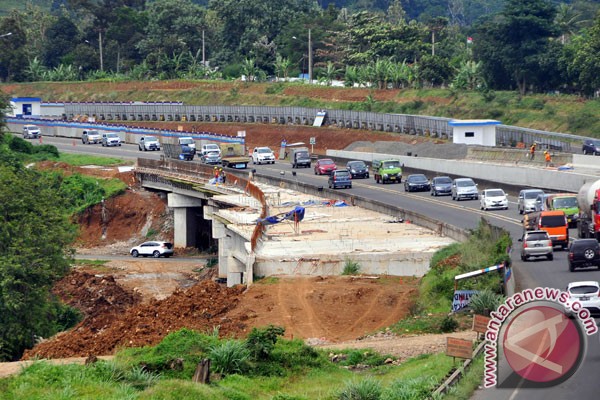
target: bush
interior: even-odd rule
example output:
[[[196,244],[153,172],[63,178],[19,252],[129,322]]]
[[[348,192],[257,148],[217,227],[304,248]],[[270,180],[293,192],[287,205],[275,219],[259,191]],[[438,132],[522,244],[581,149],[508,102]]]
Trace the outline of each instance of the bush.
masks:
[[[366,378],[359,381],[355,381],[347,382],[345,386],[337,397],[340,400],[379,400],[383,392],[381,385],[378,381],[373,378]]]
[[[355,275],[359,273],[360,271],[360,264],[357,262],[350,259],[346,259],[345,261],[344,268],[342,272],[342,275]]]
[[[394,381],[384,392],[381,398],[383,400],[418,400],[431,398],[432,392],[436,389],[437,383],[435,379],[428,377],[419,378]]]
[[[230,340],[218,344],[212,347],[209,352],[209,356],[212,362],[212,366],[216,372],[224,374],[233,374],[246,372],[249,368],[249,363],[250,353],[244,343],[236,340]]]
[[[276,326],[270,325],[268,327],[260,329],[253,328],[246,340],[246,346],[255,360],[264,360],[268,359],[277,341],[277,338],[285,333],[285,328]]]
[[[446,316],[441,322],[439,328],[441,332],[445,333],[449,332],[453,332],[458,328],[459,324],[457,320],[454,317],[450,316]]]
[[[502,296],[495,293],[488,289],[483,289],[471,297],[469,305],[471,309],[476,314],[488,316],[490,315],[490,312],[496,310],[503,300]]]

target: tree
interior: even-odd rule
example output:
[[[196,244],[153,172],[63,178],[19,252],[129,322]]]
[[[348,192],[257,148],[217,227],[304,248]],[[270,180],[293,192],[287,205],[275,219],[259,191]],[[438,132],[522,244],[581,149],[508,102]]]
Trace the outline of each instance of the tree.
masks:
[[[68,247],[75,237],[75,229],[62,209],[64,200],[58,193],[59,181],[57,177],[42,174],[19,164],[8,164],[2,156],[0,162],[0,268],[0,360],[14,360],[20,357],[24,349],[33,347],[36,337],[43,337],[56,333],[59,304],[50,294],[52,284],[69,272],[71,252]],[[10,151],[3,145],[0,154],[5,154]]]
[[[578,24],[579,26],[581,22],[580,20],[579,22],[580,14],[575,11],[572,6],[564,3],[558,5],[555,22],[558,27],[560,34],[561,42],[564,46],[569,36],[576,32]]]
[[[575,37],[571,46],[567,46],[573,57],[568,66],[571,75],[576,76],[579,86],[586,94],[590,95],[600,88],[600,59],[598,55],[600,51],[600,13],[595,20],[595,24],[587,33],[580,37]]]
[[[62,15],[46,32],[46,45],[44,51],[43,62],[46,67],[56,67],[62,62],[62,58],[75,48],[77,45],[77,38],[79,38],[79,33],[77,28],[73,21]]]
[[[549,41],[556,33],[553,23],[555,12],[553,5],[544,0],[508,0],[503,11],[499,17],[482,25],[478,32],[478,41],[482,44],[475,46],[476,58],[483,62],[484,69],[492,76],[497,64],[509,74],[511,81],[517,85],[521,94],[524,94],[529,84],[534,85],[538,84],[545,79],[540,70],[540,60],[547,51]],[[497,84],[499,80],[491,80]]]

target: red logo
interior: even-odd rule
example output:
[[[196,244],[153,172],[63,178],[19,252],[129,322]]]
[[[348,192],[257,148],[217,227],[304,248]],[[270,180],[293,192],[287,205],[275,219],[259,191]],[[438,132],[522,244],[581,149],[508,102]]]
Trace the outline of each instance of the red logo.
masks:
[[[574,320],[570,319],[561,311],[552,307],[544,306],[535,306],[518,313],[510,322],[505,331],[502,343],[506,360],[512,369],[519,375],[525,379],[533,382],[548,383],[566,378],[574,373],[579,365],[584,344],[579,330]]]

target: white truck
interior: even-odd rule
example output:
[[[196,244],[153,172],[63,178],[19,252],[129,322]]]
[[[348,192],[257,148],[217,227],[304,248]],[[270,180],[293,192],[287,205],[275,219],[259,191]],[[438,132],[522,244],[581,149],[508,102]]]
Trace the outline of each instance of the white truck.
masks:
[[[194,139],[191,137],[185,136],[181,136],[183,137],[178,137],[178,144],[187,146],[193,149],[194,153],[196,153],[196,145]]]

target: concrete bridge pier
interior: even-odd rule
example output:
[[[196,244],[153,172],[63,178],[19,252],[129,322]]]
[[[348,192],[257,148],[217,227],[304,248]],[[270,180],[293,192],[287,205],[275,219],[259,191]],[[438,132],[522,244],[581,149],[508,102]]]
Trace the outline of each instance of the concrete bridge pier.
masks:
[[[195,208],[202,208],[204,204],[202,199],[186,196],[174,193],[168,193],[167,199],[169,207],[174,209],[174,247],[192,247],[196,245],[197,224]]]

